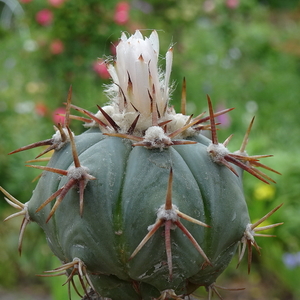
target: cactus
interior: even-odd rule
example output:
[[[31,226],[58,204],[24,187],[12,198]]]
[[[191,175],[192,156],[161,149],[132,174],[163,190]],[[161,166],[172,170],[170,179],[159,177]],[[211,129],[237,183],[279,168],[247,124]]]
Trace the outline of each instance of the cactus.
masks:
[[[1,188],[7,202],[20,211],[5,219],[23,216],[19,240],[20,253],[25,229],[29,222],[37,222],[44,231],[50,248],[63,264],[59,268],[45,272],[45,276],[67,274],[67,282],[76,288],[73,278],[77,274],[87,298],[89,294],[88,286],[100,296],[115,300],[184,299],[202,285],[208,289],[210,299],[213,292],[220,296],[215,283],[217,278],[225,269],[240,245],[239,263],[248,249],[248,271],[251,265],[252,245],[259,251],[255,236],[269,236],[256,233],[282,224],[258,226],[281,206],[275,208],[254,224],[250,220],[242,186],[242,172],[246,171],[267,184],[274,181],[258,168],[279,173],[259,161],[272,155],[261,155],[249,156],[245,150],[254,118],[250,124],[240,149],[232,154],[227,148],[231,136],[223,143],[218,142],[215,117],[227,113],[232,109],[214,112],[211,100],[207,95],[209,116],[200,115],[196,117],[185,115],[186,89],[184,80],[182,95],[182,113],[177,113],[169,104],[171,86],[169,85],[174,48],[167,50],[165,73],[158,68],[159,41],[155,31],[146,39],[138,31],[130,37],[122,33],[115,60],[106,62],[113,81],[106,89],[110,102],[95,114],[71,104],[71,87],[67,98],[65,122],[57,125],[55,133],[52,138],[17,149],[10,154],[40,146],[49,146],[32,162],[41,162],[40,156],[54,150],[48,165],[27,165],[43,171],[30,200],[24,204]],[[88,129],[77,137],[70,129],[70,119],[82,120]],[[80,112],[83,116],[70,115],[70,109]],[[211,131],[211,139],[202,134]]]

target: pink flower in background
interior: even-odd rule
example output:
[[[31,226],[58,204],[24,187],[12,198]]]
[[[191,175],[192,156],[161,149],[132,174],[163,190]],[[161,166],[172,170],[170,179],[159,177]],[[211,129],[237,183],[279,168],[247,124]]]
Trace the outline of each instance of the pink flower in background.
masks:
[[[48,2],[51,6],[56,7],[60,7],[65,1],[66,0],[48,0]]]
[[[64,50],[64,45],[62,41],[58,39],[54,40],[53,40],[50,45],[50,52],[55,55],[61,54]]]
[[[53,14],[51,10],[47,9],[44,9],[40,11],[36,14],[36,20],[39,24],[43,26],[47,26],[51,24],[53,20]]]
[[[234,9],[238,7],[239,5],[239,0],[226,0],[226,6],[231,9]]]
[[[120,25],[123,25],[127,23],[129,19],[129,12],[130,6],[128,2],[123,1],[121,2],[120,2],[116,5],[114,19],[115,22]]]
[[[93,65],[93,70],[103,79],[109,79],[110,77],[110,75],[107,69],[107,67],[104,61],[100,59],[101,60],[97,60]]]
[[[65,116],[66,111],[64,107],[60,107],[56,109],[55,109],[52,115],[53,122],[57,124],[59,123],[64,124]]]

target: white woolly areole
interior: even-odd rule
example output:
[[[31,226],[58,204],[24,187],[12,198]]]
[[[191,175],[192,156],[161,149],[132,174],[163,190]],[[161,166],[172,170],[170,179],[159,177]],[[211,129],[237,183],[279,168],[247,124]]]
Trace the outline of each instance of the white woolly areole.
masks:
[[[67,131],[67,128],[62,128],[62,129],[64,132],[67,138],[63,143],[62,139],[61,134],[59,130],[58,129],[52,137],[52,141],[54,145],[57,145],[56,149],[59,150],[65,143],[70,141],[68,129]],[[72,131],[72,136],[74,136],[74,134]]]
[[[172,220],[174,222],[178,220],[178,216],[176,210],[178,210],[178,207],[176,205],[172,205],[172,209],[167,210],[165,209],[165,205],[163,205],[158,209],[157,214],[157,219],[168,220]]]
[[[68,178],[71,178],[77,180],[83,177],[87,174],[89,173],[89,169],[86,167],[82,166],[78,167],[72,166],[68,169],[68,175],[67,173]]]
[[[171,144],[172,143],[170,138],[165,134],[163,129],[161,127],[157,126],[150,126],[146,131],[144,137],[144,142],[152,144],[149,146],[152,148],[162,148]]]
[[[190,117],[191,116],[184,115],[180,113],[175,113],[174,111],[174,113],[166,115],[165,118],[167,120],[172,120],[168,125],[167,127],[168,133],[171,133],[181,128],[186,125]],[[178,135],[177,134],[176,139],[180,139],[193,136],[196,134],[200,133],[191,127],[189,127],[189,128],[185,130]]]
[[[116,105],[107,105],[102,108],[114,121],[120,128],[120,133],[126,133],[138,115],[139,115],[139,119],[137,123],[133,134],[137,136],[143,137],[151,142],[155,140],[155,138],[159,140],[164,139],[170,140],[167,135],[185,126],[187,122],[190,117],[186,115],[179,113],[177,114],[173,111],[167,112],[163,117],[158,120],[158,122],[170,121],[167,125],[167,134],[163,131],[161,127],[157,126],[152,126],[152,120],[151,116],[147,116],[140,114],[136,112],[120,112]],[[189,128],[184,131],[176,136],[176,139],[180,139],[192,136],[199,133],[195,129]],[[94,115],[100,120],[107,125],[109,125],[107,120],[104,116],[100,110]],[[107,133],[114,132],[114,130],[112,127],[104,128],[100,125],[100,130]],[[90,126],[99,126],[95,121],[86,125]]]
[[[136,112],[120,112],[117,105],[108,105],[101,108],[114,120],[114,121],[120,128],[119,133],[126,133],[135,120],[139,114]],[[151,126],[151,118],[142,116],[140,114],[139,120],[136,126],[134,131],[134,135],[142,136],[145,131]],[[100,120],[109,126],[108,128],[104,128],[100,125],[99,127],[102,132],[108,133],[115,132],[113,128],[109,124],[107,120],[104,116],[100,110],[94,115]],[[99,126],[94,120],[92,126]]]
[[[207,151],[211,156],[214,162],[220,162],[224,157],[226,155],[230,153],[228,149],[221,143],[215,144],[211,143],[207,148]]]
[[[106,106],[101,107],[107,114],[111,116],[115,114],[116,110],[114,106],[110,105],[106,105]],[[95,118],[96,117],[100,120],[105,123],[107,123],[107,122],[106,118],[105,118],[100,110],[95,114]]]
[[[164,131],[161,127],[157,126],[151,126],[146,130],[144,138],[146,142],[147,141],[154,142],[158,140],[169,139],[164,132]]]
[[[157,211],[157,220],[170,220],[173,222],[175,222],[179,220],[179,218],[177,212],[178,208],[177,206],[172,204],[172,209],[167,210],[165,209],[165,205],[163,204]],[[149,231],[153,228],[155,224],[153,224],[147,227],[148,231]],[[176,225],[172,223],[171,228],[173,230],[177,227]]]
[[[235,153],[233,154],[244,156],[249,156],[247,152],[246,151],[240,152],[242,151],[238,150],[232,153]]]
[[[251,228],[252,224],[248,223],[250,224],[247,224],[246,229],[244,233],[244,237],[242,237],[248,240],[254,241],[255,231]]]
[[[168,130],[172,132],[173,131],[186,125],[187,122],[189,118],[189,116],[181,114],[182,113],[172,113],[174,114],[169,114],[166,116],[166,120],[167,119],[173,120],[172,121],[168,127],[169,128]]]
[[[29,200],[28,202],[24,203],[24,206],[22,210],[24,213],[24,217],[28,222],[31,221],[28,208],[29,204]]]

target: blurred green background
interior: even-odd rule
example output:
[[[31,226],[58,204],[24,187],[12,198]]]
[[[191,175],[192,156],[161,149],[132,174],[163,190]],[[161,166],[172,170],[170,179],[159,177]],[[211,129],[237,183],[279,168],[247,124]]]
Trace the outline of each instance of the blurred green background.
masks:
[[[0,171],[0,184],[22,202],[28,201],[36,183],[32,181],[40,172],[24,167],[25,162],[39,153],[38,149],[7,156],[10,151],[33,142],[50,138],[54,132],[52,126],[57,120],[57,109],[61,108],[67,96],[69,85],[73,85],[73,104],[97,112],[96,104],[103,105],[107,100],[103,92],[103,85],[111,82],[99,61],[114,55],[114,50],[122,31],[132,33],[137,29],[142,29],[143,34],[149,35],[153,28],[159,32],[161,47],[161,62],[164,67],[164,54],[170,45],[174,45],[174,63],[172,79],[176,84],[171,103],[179,110],[182,78],[186,76],[187,84],[188,113],[199,114],[206,109],[206,94],[210,95],[216,109],[227,107],[237,108],[221,119],[220,141],[235,133],[228,147],[232,152],[238,149],[251,118],[255,115],[256,119],[247,150],[249,154],[273,154],[274,158],[266,158],[264,163],[279,171],[283,175],[271,175],[278,184],[266,185],[245,173],[245,191],[252,220],[257,220],[280,203],[284,203],[283,207],[270,218],[269,223],[284,222],[285,224],[271,231],[277,238],[256,238],[261,250],[261,257],[254,251],[251,274],[247,275],[247,263],[245,258],[237,271],[237,256],[216,284],[231,288],[246,286],[246,290],[237,292],[221,291],[224,299],[295,300],[300,298],[300,160],[298,156],[300,141],[300,5],[299,1],[263,0],[134,0],[128,2],[112,0],[0,0]],[[18,235],[21,219],[15,218],[0,225],[0,299],[13,300],[41,299],[54,300],[68,299],[66,286],[62,287],[65,278],[46,278],[34,276],[61,265],[59,261],[51,254],[43,234],[36,224],[31,224],[26,228],[22,257],[17,252]],[[0,217],[1,221],[15,211],[0,197]],[[72,129],[77,133],[83,132],[81,122],[72,121]],[[199,299],[206,299],[206,291],[199,290]],[[75,294],[72,299],[80,299]]]

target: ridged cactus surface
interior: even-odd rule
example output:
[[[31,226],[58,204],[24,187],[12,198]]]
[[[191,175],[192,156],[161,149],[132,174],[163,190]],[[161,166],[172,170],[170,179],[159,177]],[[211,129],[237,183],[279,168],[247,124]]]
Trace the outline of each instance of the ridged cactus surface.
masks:
[[[42,174],[30,200],[24,204],[20,202],[2,188],[8,203],[21,211],[9,217],[24,216],[20,236],[19,251],[26,225],[31,221],[36,222],[43,228],[52,252],[62,261],[62,266],[48,272],[55,274],[67,273],[69,284],[74,283],[73,276],[78,275],[84,291],[88,295],[88,285],[101,296],[114,300],[183,299],[201,286],[207,287],[210,296],[216,289],[215,281],[228,265],[238,246],[242,246],[239,262],[248,247],[248,267],[250,271],[252,245],[259,251],[255,238],[256,232],[280,225],[276,224],[263,227],[257,227],[280,207],[275,208],[256,223],[251,225],[242,185],[242,171],[247,171],[267,184],[274,181],[257,167],[277,172],[260,163],[260,159],[269,155],[248,156],[245,149],[253,121],[251,123],[239,150],[233,153],[226,148],[230,138],[223,143],[218,142],[215,117],[230,111],[214,112],[211,101],[207,99],[209,114],[195,117],[185,115],[185,81],[183,89],[182,113],[177,114],[169,104],[170,92],[169,82],[171,71],[173,48],[169,49],[166,55],[166,69],[163,73],[157,66],[159,50],[158,36],[155,31],[146,39],[138,31],[128,39],[124,33],[117,48],[116,60],[107,63],[113,82],[106,90],[110,102],[95,114],[71,104],[71,88],[66,103],[67,111],[64,124],[58,124],[53,138],[26,146],[12,152],[14,153],[40,146],[48,146],[39,156],[54,150],[47,166],[31,165],[42,170]],[[70,130],[69,123],[71,118],[83,121],[88,128],[85,132],[77,136]],[[72,116],[69,109],[74,109],[85,116]],[[204,132],[210,132],[211,140],[205,136]]]

